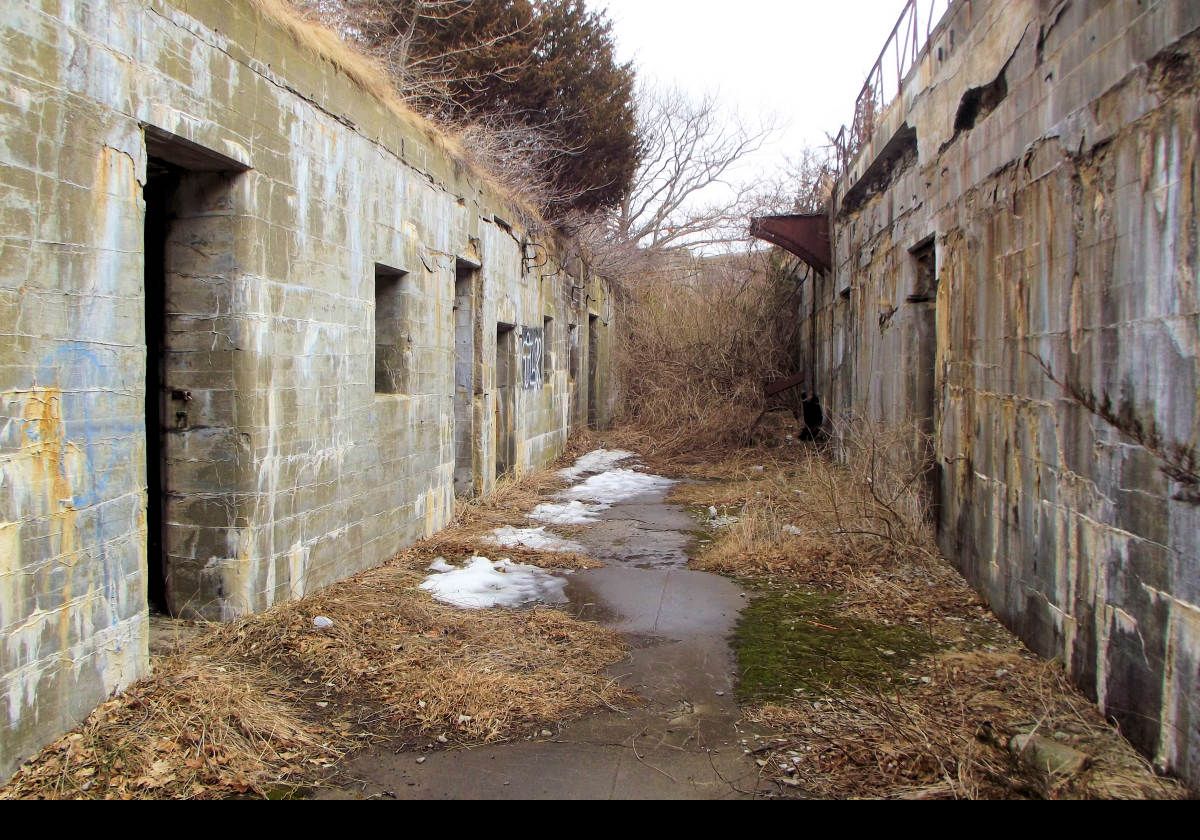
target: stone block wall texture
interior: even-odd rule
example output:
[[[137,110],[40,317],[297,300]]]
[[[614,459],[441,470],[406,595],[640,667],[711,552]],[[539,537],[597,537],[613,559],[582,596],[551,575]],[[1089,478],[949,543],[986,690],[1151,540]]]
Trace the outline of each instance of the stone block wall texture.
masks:
[[[924,55],[837,188],[834,209],[834,270],[804,290],[802,346],[812,362],[812,385],[833,413],[852,412],[892,424],[932,417],[939,480],[938,541],[1004,621],[1036,652],[1062,660],[1070,675],[1159,765],[1200,783],[1200,508],[1188,484],[1173,480],[1151,448],[1195,455],[1200,439],[1200,381],[1197,270],[1200,109],[1200,4],[1186,0],[959,2],[951,6]],[[932,240],[936,263],[936,294],[922,288],[918,254]]]
[[[605,324],[599,347],[607,355],[612,309],[606,286],[559,240],[524,229],[509,202],[457,160],[429,127],[389,110],[248,0],[48,0],[9,3],[0,19],[0,559],[0,776],[148,669],[145,186],[164,147],[207,163],[184,170],[173,194],[162,291],[164,310],[162,368],[164,530],[168,603],[180,615],[223,620],[266,608],[383,562],[405,545],[442,527],[452,515],[455,467],[455,267],[479,265],[473,310],[470,489],[485,493],[495,481],[495,324],[538,327],[554,319],[553,369],[543,382],[515,393],[516,469],[543,464],[561,451],[570,427],[587,422],[588,364],[569,376],[566,325]],[[387,316],[396,370],[394,393],[375,392],[376,320]],[[386,310],[375,307],[376,265],[393,273],[399,285]]]

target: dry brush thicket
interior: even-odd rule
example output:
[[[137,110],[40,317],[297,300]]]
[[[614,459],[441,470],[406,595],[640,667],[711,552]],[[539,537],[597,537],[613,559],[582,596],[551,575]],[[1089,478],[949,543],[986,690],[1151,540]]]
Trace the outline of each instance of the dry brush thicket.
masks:
[[[626,290],[615,361],[622,397],[620,421],[628,429],[644,433],[643,446],[650,453],[677,453],[697,448],[743,444],[751,440],[766,403],[763,384],[790,372],[795,284],[773,268],[770,255],[751,253],[708,258],[678,256],[647,260],[648,269]]]

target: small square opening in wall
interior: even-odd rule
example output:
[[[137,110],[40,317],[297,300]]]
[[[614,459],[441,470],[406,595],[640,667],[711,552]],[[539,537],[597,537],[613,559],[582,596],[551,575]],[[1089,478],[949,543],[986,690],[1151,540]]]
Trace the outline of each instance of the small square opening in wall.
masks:
[[[911,294],[907,298],[908,303],[921,303],[930,302],[936,299],[938,281],[937,276],[936,255],[934,237],[929,236],[909,250],[913,261],[913,285]]]
[[[550,383],[552,378],[553,370],[553,352],[552,348],[553,334],[553,317],[546,316],[543,320],[542,362],[541,363],[544,383]]]
[[[403,278],[406,272],[376,262],[374,274],[374,299],[375,392],[379,394],[396,394],[405,393],[410,371],[411,350],[408,332],[403,292]]]

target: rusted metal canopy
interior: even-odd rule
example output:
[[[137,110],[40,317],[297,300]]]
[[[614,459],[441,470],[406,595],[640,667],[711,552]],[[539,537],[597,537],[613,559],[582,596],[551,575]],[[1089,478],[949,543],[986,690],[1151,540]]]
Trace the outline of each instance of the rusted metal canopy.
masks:
[[[830,270],[832,263],[828,217],[824,214],[793,214],[752,218],[751,223],[751,235],[780,247],[798,257],[814,269],[824,273]]]

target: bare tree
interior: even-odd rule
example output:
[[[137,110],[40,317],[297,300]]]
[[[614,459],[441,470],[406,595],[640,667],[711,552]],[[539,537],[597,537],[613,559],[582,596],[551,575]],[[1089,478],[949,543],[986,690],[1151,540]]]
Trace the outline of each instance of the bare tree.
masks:
[[[638,131],[641,149],[634,189],[611,217],[612,231],[619,239],[634,242],[645,248],[664,250],[681,246],[699,248],[737,238],[744,227],[743,207],[754,192],[753,184],[734,184],[730,178],[736,165],[761,148],[776,129],[771,123],[752,125],[721,107],[714,93],[696,97],[679,89],[643,87],[639,97]]]
[[[516,115],[491,114],[451,126],[467,158],[486,171],[514,198],[518,199],[544,217],[553,218],[590,188],[584,186],[573,190],[564,187],[555,176],[563,160],[579,152],[579,148],[572,145],[561,130],[562,120],[532,124]]]
[[[618,206],[606,213],[568,220],[568,226],[590,251],[595,269],[614,279],[666,274],[689,274],[694,264],[686,251],[697,253],[745,240],[751,211],[762,203],[759,183],[734,181],[738,166],[764,145],[777,129],[771,121],[753,124],[722,107],[715,94],[696,96],[679,89],[642,86],[638,99],[639,162],[632,190]]]
[[[812,214],[824,212],[831,197],[836,174],[835,150],[831,145],[806,148],[796,157],[787,157],[785,164],[775,177],[760,181],[756,200],[755,215],[765,215],[789,213]]]

